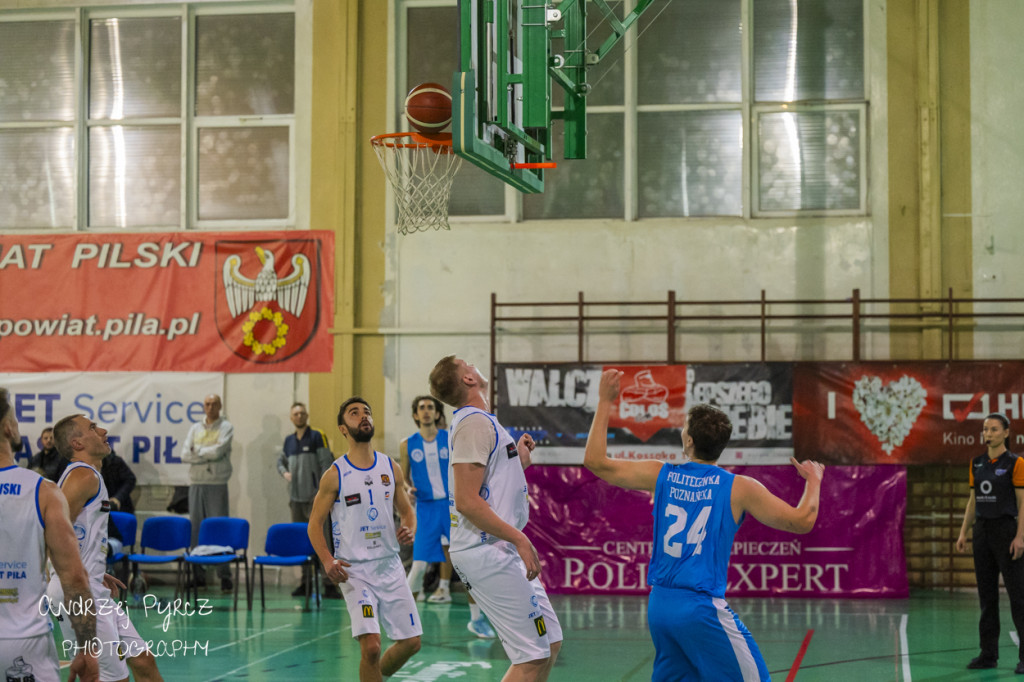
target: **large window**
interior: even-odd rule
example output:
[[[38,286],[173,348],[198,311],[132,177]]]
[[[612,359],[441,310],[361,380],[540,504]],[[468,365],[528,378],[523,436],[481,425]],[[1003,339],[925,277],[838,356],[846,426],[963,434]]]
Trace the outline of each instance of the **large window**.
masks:
[[[242,3],[228,6],[175,5],[150,8],[82,9],[43,13],[0,12],[0,229],[56,229],[282,227],[294,223],[295,16],[291,4],[248,6]]]
[[[855,215],[867,213],[867,107],[863,0],[657,0],[646,10],[635,31],[589,71],[587,160],[562,161],[560,124],[555,123],[554,150],[559,168],[546,174],[544,194],[521,195],[466,162],[455,181],[450,215],[492,219],[647,218],[724,216]],[[442,0],[396,0],[399,37],[397,84],[401,93],[421,81],[449,82],[458,62],[458,14],[453,2]],[[596,5],[588,0],[588,48],[593,52],[612,31]],[[564,99],[555,85],[552,100],[557,108]],[[636,3],[608,3],[619,11]],[[407,127],[397,111],[396,127]]]

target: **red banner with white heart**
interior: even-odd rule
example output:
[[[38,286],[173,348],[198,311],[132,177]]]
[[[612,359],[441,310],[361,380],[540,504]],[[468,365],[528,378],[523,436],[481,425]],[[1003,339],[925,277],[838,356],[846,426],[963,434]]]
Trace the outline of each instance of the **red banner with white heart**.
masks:
[[[793,443],[797,459],[813,459],[832,464],[898,464],[965,463],[986,449],[981,434],[984,416],[999,411],[1011,421],[1011,439],[1007,446],[1014,452],[1024,451],[1024,434],[1014,427],[1024,406],[1024,363],[974,361],[955,363],[924,362],[878,363],[795,363],[793,370]]]

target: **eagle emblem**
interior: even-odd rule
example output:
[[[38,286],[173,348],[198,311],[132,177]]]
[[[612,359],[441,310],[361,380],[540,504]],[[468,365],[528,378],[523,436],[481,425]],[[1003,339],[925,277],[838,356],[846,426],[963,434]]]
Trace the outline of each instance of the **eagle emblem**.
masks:
[[[238,255],[227,256],[223,266],[223,282],[229,310],[232,317],[236,317],[250,310],[259,302],[277,302],[282,309],[299,318],[304,306],[310,282],[312,269],[308,258],[302,254],[293,255],[291,259],[292,271],[286,276],[279,279],[275,270],[274,253],[257,246],[254,251],[263,266],[253,280],[240,272],[242,261]]]

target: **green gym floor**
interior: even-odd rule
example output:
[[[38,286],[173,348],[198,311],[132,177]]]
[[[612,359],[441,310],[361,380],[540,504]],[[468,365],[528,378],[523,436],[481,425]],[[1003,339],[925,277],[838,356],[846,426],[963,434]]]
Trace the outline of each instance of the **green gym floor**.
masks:
[[[978,609],[975,594],[920,591],[905,600],[734,599],[729,602],[755,636],[774,680],[826,681],[927,680],[957,681],[1014,679],[1017,647],[1005,595],[1002,610],[1004,631],[999,669],[969,672],[964,665],[976,654]],[[163,649],[157,663],[166,681],[262,680],[286,681],[357,680],[359,649],[352,637],[342,601],[325,601],[320,611],[302,612],[302,599],[289,597],[293,584],[267,587],[267,610],[261,611],[257,592],[253,610],[247,611],[241,594],[238,611],[232,610],[230,598],[211,590],[198,596],[211,599],[212,613],[168,616],[153,609],[131,608],[132,618],[141,635]],[[564,632],[564,644],[550,680],[574,682],[632,681],[650,680],[654,652],[646,627],[646,598],[618,596],[551,596]],[[509,665],[499,642],[476,639],[466,628],[469,612],[464,592],[456,592],[450,605],[419,604],[424,630],[421,649],[392,680],[427,682],[435,680],[499,681]],[[154,594],[169,597],[171,590],[157,587]],[[175,646],[191,648],[171,656]]]

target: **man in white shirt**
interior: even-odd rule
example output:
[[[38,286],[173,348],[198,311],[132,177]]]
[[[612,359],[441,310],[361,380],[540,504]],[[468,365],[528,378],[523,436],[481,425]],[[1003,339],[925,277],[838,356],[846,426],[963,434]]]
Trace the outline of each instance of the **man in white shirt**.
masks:
[[[476,367],[452,355],[441,359],[430,373],[431,394],[456,408],[451,429],[450,509],[452,516],[450,555],[455,569],[496,630],[512,664],[503,680],[541,682],[548,678],[561,645],[562,630],[539,577],[541,566],[537,551],[522,530],[528,521],[529,505],[525,475],[535,443],[529,434],[522,435],[517,444],[489,411],[488,382]]]
[[[201,523],[205,518],[229,515],[228,482],[232,473],[230,458],[233,436],[233,425],[221,416],[222,404],[220,396],[211,393],[204,400],[205,420],[192,425],[182,446],[181,457],[183,462],[190,464],[189,511],[192,527],[192,548],[196,546]],[[233,591],[230,569],[226,563],[218,568],[223,593],[229,593]],[[198,586],[205,586],[207,580],[201,568],[195,579]]]

